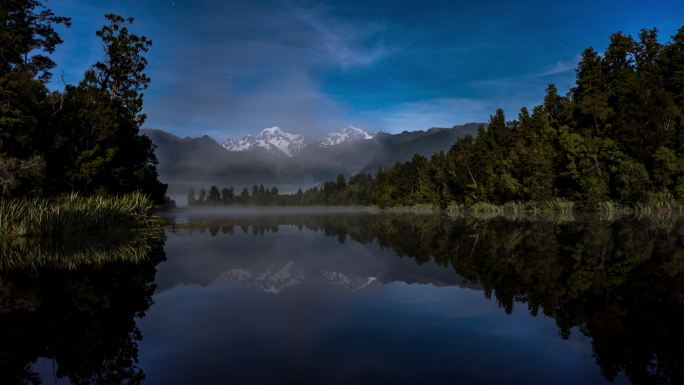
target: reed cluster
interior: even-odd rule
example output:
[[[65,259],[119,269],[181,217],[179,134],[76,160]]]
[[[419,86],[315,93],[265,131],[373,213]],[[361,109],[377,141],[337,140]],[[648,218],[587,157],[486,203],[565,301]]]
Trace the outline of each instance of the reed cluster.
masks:
[[[33,198],[0,200],[0,235],[7,236],[63,236],[107,231],[112,229],[145,228],[153,227],[162,223],[160,218],[153,215],[154,207],[152,202],[146,195],[139,193],[133,193],[115,197],[97,196],[83,196],[73,193],[64,197],[55,199],[39,198]]]

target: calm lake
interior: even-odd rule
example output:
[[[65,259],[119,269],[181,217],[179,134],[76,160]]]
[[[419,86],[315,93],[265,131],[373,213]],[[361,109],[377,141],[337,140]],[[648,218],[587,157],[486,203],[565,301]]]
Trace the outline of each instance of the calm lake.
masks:
[[[283,384],[675,384],[684,383],[684,225],[674,221],[573,219],[567,220],[451,219],[437,215],[374,215],[363,213],[248,213],[178,216],[170,219],[183,224],[159,234],[126,234],[90,240],[12,242],[1,245],[0,288],[0,384]]]

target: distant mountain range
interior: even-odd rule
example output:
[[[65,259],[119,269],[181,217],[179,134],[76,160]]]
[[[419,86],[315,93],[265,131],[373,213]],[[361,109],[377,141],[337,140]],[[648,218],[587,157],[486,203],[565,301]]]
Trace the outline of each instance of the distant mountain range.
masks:
[[[221,145],[208,136],[197,138],[181,138],[161,130],[147,129],[142,131],[157,145],[158,170],[162,181],[169,184],[169,194],[180,203],[185,201],[184,197],[189,187],[204,188],[210,185],[243,187],[258,184],[279,187],[281,191],[294,191],[300,187],[305,188],[335,178],[337,174],[351,175],[361,172],[375,173],[380,167],[387,167],[399,162],[408,160],[415,154],[429,156],[440,151],[448,151],[455,141],[467,135],[475,135],[480,123],[470,123],[449,128],[434,128],[424,131],[407,131],[397,134],[381,132],[373,134],[355,127],[349,126],[337,132],[330,133],[320,138],[311,138],[296,134],[288,133],[277,127],[266,128],[255,136],[250,135],[240,138],[228,138]]]
[[[262,130],[257,136],[248,135],[241,138],[227,138],[222,145],[226,150],[234,152],[257,151],[265,151],[273,155],[283,155],[291,158],[299,152],[308,146],[328,147],[346,143],[373,139],[373,136],[362,130],[352,126],[348,126],[338,132],[329,133],[325,137],[318,139],[310,139],[298,134],[293,134],[285,132],[278,127],[273,127]]]
[[[273,127],[262,130],[257,136],[248,135],[242,138],[229,138],[225,140],[222,146],[227,150],[233,152],[265,151],[273,155],[282,155],[291,157],[306,146],[304,137],[301,135],[286,133],[277,127]]]

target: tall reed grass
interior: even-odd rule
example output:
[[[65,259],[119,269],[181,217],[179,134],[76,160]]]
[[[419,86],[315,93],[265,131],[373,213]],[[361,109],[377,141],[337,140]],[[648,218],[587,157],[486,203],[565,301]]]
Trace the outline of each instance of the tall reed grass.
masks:
[[[62,198],[53,199],[35,198],[0,200],[0,235],[9,236],[61,236],[100,232],[114,229],[137,228],[147,228],[156,226],[162,223],[161,219],[153,215],[154,206],[151,200],[145,195],[141,193],[134,193],[115,197],[93,196],[81,196],[74,193]]]

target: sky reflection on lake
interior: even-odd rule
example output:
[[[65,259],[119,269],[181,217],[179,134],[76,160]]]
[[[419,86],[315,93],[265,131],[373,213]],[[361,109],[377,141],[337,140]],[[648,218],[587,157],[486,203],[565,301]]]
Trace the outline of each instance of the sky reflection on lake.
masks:
[[[419,383],[468,383],[589,384],[606,382],[592,356],[590,340],[576,332],[567,340],[562,339],[553,319],[540,315],[534,318],[523,305],[508,316],[476,283],[470,282],[449,268],[430,262],[419,264],[375,243],[364,244],[348,239],[343,243],[321,232],[282,224],[260,234],[259,229],[236,226],[229,231],[183,230],[168,233],[165,249],[167,260],[158,266],[156,302],[139,324],[144,336],[141,345],[140,362],[150,384],[180,384],[193,382],[205,384],[362,383],[412,384]]]

